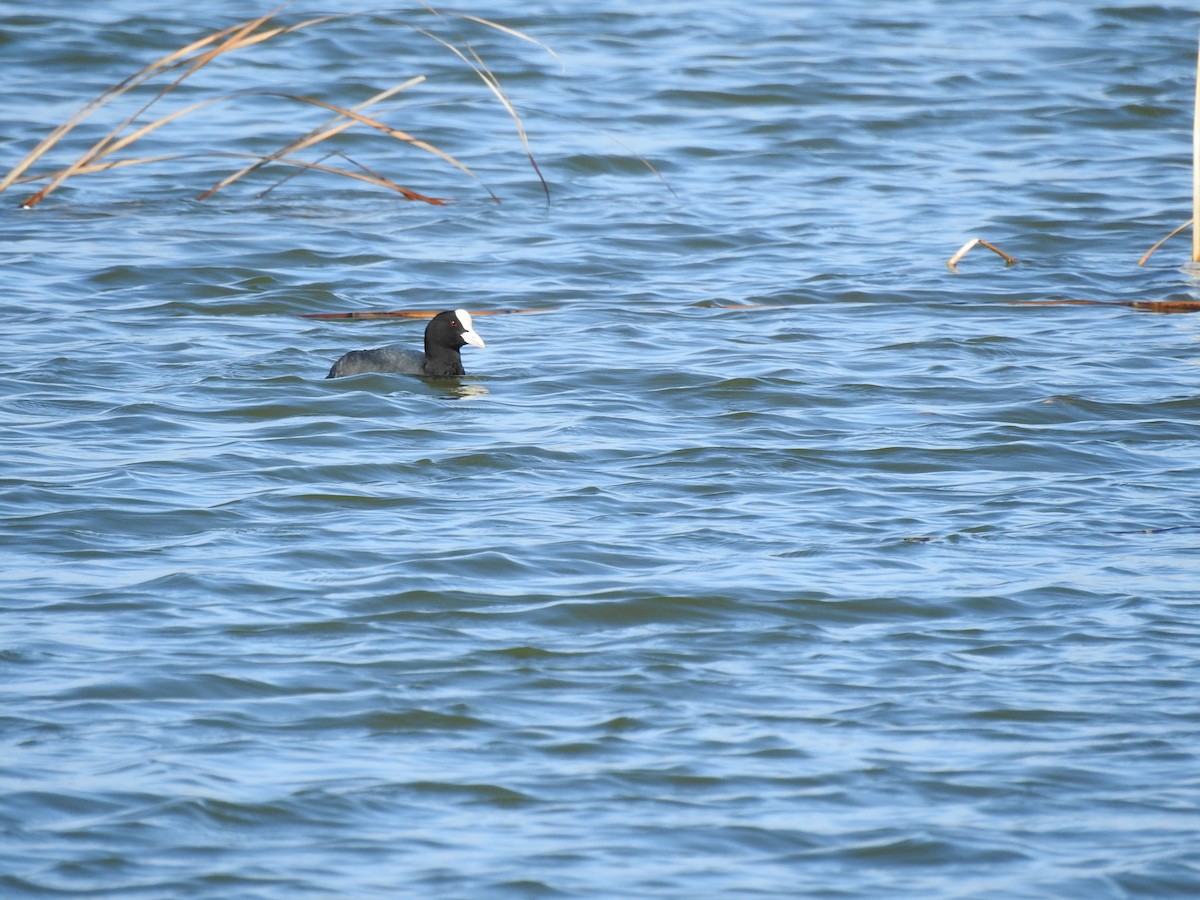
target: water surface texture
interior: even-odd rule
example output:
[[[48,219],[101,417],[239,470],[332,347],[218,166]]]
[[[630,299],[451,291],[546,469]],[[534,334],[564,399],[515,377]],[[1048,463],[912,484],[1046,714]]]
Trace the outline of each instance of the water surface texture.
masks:
[[[1189,4],[1029,2],[500,3],[474,10],[548,45],[412,8],[321,24],[224,58],[186,81],[161,110],[246,89],[301,93],[349,106],[418,74],[429,79],[392,99],[378,115],[469,165],[476,177],[364,127],[344,133],[329,164],[360,166],[451,203],[429,206],[359,182],[271,167],[199,203],[196,198],[243,161],[207,155],[72,178],[32,211],[16,208],[30,185],[0,195],[4,306],[0,362],[0,896],[149,898],[634,897],[1196,897],[1200,885],[1200,316],[1153,314],[1128,303],[1200,300],[1183,235],[1138,268],[1137,257],[1189,215],[1192,92],[1200,14]],[[60,15],[29,3],[0,3],[0,168],[5,170],[87,98],[202,33],[234,23],[232,4],[110,1]],[[469,308],[488,349],[464,348],[467,377],[444,383],[381,374],[326,381],[329,364],[349,348],[420,343],[421,321],[302,319],[302,313]],[[331,115],[279,96],[242,94],[155,130],[125,155],[272,151]],[[506,111],[460,58],[409,25],[475,49],[505,84],[549,188],[547,200]],[[88,120],[39,170],[65,165],[150,95],[137,91]],[[1013,267],[979,247],[952,273],[945,259],[979,235],[1021,260]]]

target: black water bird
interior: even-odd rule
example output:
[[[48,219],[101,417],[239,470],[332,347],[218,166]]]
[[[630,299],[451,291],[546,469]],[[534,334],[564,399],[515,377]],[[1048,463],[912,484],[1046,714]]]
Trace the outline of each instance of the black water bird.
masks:
[[[408,349],[381,348],[350,351],[337,360],[330,369],[327,378],[335,378],[371,372],[394,373],[432,377],[452,377],[465,375],[459,349],[466,344],[481,348],[485,347],[484,340],[474,331],[471,315],[464,309],[440,312],[429,321],[424,334],[424,353]]]

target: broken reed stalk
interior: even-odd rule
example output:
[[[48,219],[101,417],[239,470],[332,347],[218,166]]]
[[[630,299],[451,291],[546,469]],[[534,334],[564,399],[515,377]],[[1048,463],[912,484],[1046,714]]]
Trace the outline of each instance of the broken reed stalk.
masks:
[[[990,250],[1005,260],[1006,267],[1017,264],[1018,260],[989,242],[977,237],[966,242],[947,262],[947,266],[953,271],[957,272],[957,265],[966,254],[976,246],[982,246]]]
[[[370,170],[354,172],[293,159],[289,154],[305,149],[361,123],[439,157],[478,182],[478,178],[468,167],[431,144],[362,114],[362,110],[424,80],[422,75],[380,93],[350,109],[305,96],[267,91],[245,91],[200,101],[155,120],[121,136],[144,113],[194,73],[222,55],[291,32],[330,21],[369,13],[332,14],[312,17],[290,25],[266,26],[281,8],[208,34],[166,55],[98,94],[53,130],[0,179],[0,193],[15,184],[48,179],[48,184],[20,204],[31,209],[72,176],[167,159],[181,159],[209,155],[247,156],[255,161],[201,194],[201,200],[268,163],[277,162],[350,177],[393,190],[410,199],[440,204],[445,202],[402,187]],[[141,157],[107,162],[101,161],[169,122],[216,101],[256,94],[271,94],[332,110],[336,115],[321,126],[268,155],[188,153]],[[102,107],[158,75],[178,69],[185,70],[68,166],[47,174],[28,177],[25,173],[75,128]],[[468,45],[473,61],[457,47],[424,29],[408,26],[454,52],[476,72],[513,118],[528,160],[548,196],[548,188],[530,148],[520,117],[500,86],[498,78]],[[451,14],[537,45],[559,60],[547,46],[519,31],[479,17]],[[443,14],[422,3],[426,10],[444,20]]]
[[[1189,219],[1174,229],[1168,234],[1153,245],[1138,261],[1138,266],[1144,266],[1151,256],[1170,239],[1193,225],[1193,221]]]

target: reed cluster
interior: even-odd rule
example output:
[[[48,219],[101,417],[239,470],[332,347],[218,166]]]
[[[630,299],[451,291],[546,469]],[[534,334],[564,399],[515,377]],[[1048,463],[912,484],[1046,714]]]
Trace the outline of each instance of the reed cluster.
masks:
[[[164,102],[186,79],[225,55],[306,29],[370,13],[331,14],[302,17],[287,24],[279,20],[280,9],[212,32],[160,58],[96,95],[46,136],[0,179],[0,194],[14,186],[45,182],[36,192],[21,199],[22,208],[33,208],[70,178],[136,165],[214,155],[245,159],[245,165],[197,195],[202,200],[269,164],[334,174],[393,191],[405,199],[440,205],[446,200],[415,191],[334,151],[314,160],[298,155],[351,128],[359,125],[433,155],[474,179],[472,169],[437,147],[370,114],[370,109],[427,80],[420,74],[377,93],[354,106],[345,106],[297,93],[249,89],[208,97],[161,114]],[[268,95],[328,110],[333,115],[323,123],[267,154],[217,151],[203,152],[189,151],[153,156],[125,155],[135,143],[165,125],[208,105],[251,95]],[[79,126],[120,97],[144,85],[149,85],[149,99],[99,138],[75,160],[64,166],[31,173]],[[430,28],[404,26],[442,46],[470,67],[511,117],[526,156],[545,191],[546,184],[531,150],[522,121],[494,72],[469,43],[458,43],[435,34]],[[444,12],[425,6],[423,11],[441,22],[457,19],[536,44],[554,57],[552,50],[522,32],[477,16]],[[352,167],[328,163],[333,156]]]

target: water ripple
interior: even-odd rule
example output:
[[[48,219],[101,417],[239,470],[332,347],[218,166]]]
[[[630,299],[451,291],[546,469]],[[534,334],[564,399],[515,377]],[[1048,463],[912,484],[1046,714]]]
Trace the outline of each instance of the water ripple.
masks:
[[[6,897],[451,896],[1193,897],[1200,885],[1195,851],[1197,455],[1197,320],[1121,306],[1143,300],[1195,300],[1196,284],[1170,243],[1143,269],[1136,257],[1185,217],[1194,13],[1161,6],[963,5],[948,17],[922,4],[633,9],[616,0],[588,9],[488,9],[561,55],[459,19],[421,22],[469,39],[507,87],[550,188],[548,204],[503,110],[460,60],[410,28],[404,11],[358,16],[257,47],[187,81],[185,95],[259,84],[351,103],[414,73],[430,77],[383,118],[468,162],[487,189],[433,157],[355,128],[340,148],[355,162],[455,202],[429,209],[311,174],[278,185],[266,171],[201,203],[194,194],[228,173],[228,159],[125,169],[71,180],[34,211],[2,209],[8,317],[0,365],[0,612],[4,613],[0,889]],[[227,18],[202,4],[180,19],[114,1],[59,18],[0,12],[1,82],[15,98],[4,147],[11,162],[87,96]],[[327,381],[329,362],[352,347],[421,343],[416,320],[305,320],[302,313],[457,308],[547,312],[477,318],[488,350],[466,349],[467,377],[442,384],[382,374]],[[149,140],[268,152],[321,120],[243,97],[161,128]],[[944,260],[976,234],[1020,258],[1011,269],[977,248],[951,273]]]

